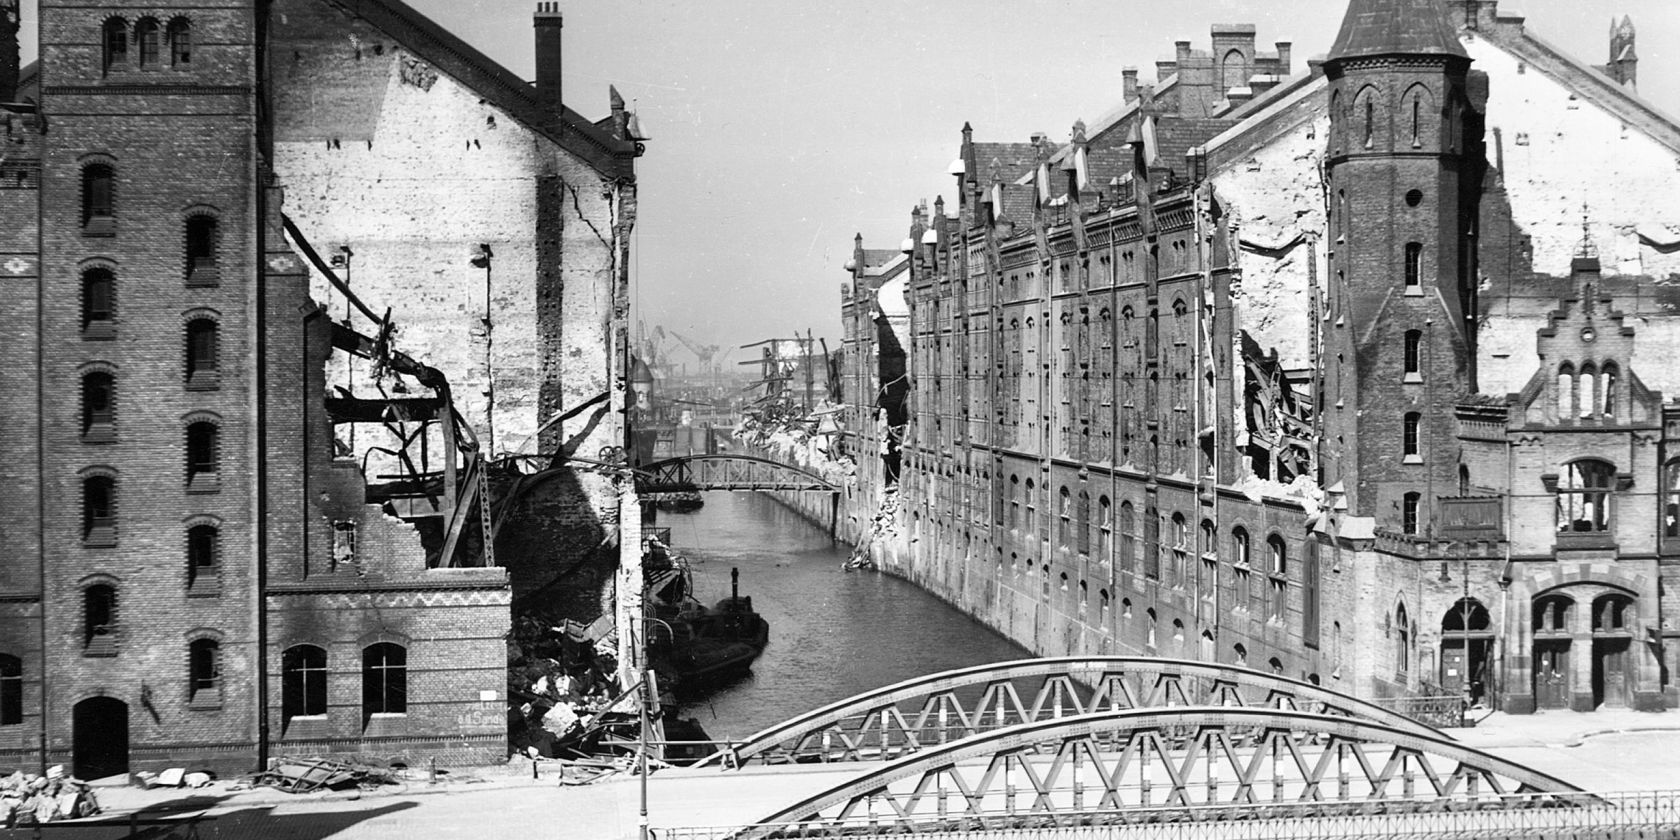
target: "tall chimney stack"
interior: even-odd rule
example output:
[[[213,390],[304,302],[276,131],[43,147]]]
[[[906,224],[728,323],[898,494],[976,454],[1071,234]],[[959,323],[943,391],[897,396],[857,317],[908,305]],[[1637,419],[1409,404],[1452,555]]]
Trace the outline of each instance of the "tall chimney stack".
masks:
[[[20,13],[19,0],[0,0],[0,102],[9,102],[17,99],[18,86],[21,68],[21,50],[18,35],[20,28]]]
[[[558,1],[544,0],[539,3],[533,19],[535,43],[536,88],[538,100],[549,116],[558,119],[562,111],[562,34],[563,20]]]

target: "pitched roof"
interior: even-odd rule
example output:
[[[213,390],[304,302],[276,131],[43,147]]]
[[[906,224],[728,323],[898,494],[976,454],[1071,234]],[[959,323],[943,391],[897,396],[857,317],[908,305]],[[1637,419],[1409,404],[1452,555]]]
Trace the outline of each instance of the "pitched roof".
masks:
[[[450,74],[492,103],[508,111],[533,130],[543,134],[606,175],[630,177],[636,146],[633,141],[617,138],[566,106],[558,117],[548,114],[529,83],[400,0],[330,0],[333,4],[383,30],[426,61]]]
[[[1440,0],[1352,0],[1328,58],[1331,62],[1358,56],[1393,55],[1444,55],[1468,57],[1448,22]]]

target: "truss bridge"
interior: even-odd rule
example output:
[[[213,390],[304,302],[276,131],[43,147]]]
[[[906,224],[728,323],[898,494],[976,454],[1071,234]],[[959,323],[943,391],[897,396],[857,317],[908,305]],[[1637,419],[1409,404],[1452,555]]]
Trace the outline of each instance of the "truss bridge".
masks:
[[[710,454],[681,456],[644,464],[636,469],[636,490],[641,494],[719,490],[742,491],[811,491],[836,492],[840,489],[822,477],[805,469],[758,457],[732,454]]]

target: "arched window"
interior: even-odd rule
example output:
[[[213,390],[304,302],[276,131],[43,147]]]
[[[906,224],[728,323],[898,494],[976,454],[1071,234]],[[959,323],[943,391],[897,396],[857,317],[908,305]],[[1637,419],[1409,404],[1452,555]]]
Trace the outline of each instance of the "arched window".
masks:
[[[217,581],[217,571],[219,555],[219,533],[216,525],[202,524],[189,528],[187,535],[187,575],[189,589],[196,591],[213,587]]]
[[[1421,381],[1421,348],[1422,330],[1407,330],[1404,335],[1404,376],[1406,381]]]
[[[1072,507],[1071,496],[1067,487],[1063,486],[1059,489],[1058,502],[1058,522],[1057,541],[1058,545],[1064,548],[1068,547],[1070,542]]]
[[[83,625],[84,651],[88,655],[114,655],[117,629],[117,594],[115,588],[108,584],[96,584],[85,588],[83,595],[84,606]]]
[[[1405,291],[1409,294],[1421,294],[1422,272],[1421,262],[1423,246],[1420,242],[1408,242],[1405,247],[1404,269],[1405,273]]]
[[[139,68],[144,69],[157,69],[160,65],[160,28],[156,20],[144,17],[135,24],[135,40],[139,55]]]
[[[1612,419],[1615,415],[1616,391],[1618,383],[1618,369],[1614,362],[1605,362],[1600,375],[1601,384],[1599,395],[1600,412],[1605,419]]]
[[[1186,518],[1180,513],[1176,512],[1171,516],[1172,538],[1172,556],[1171,583],[1176,588],[1183,588],[1187,582],[1188,572],[1188,554],[1190,546],[1190,538]]]
[[[406,714],[406,649],[400,645],[392,643],[376,643],[363,650],[362,676],[363,686],[363,718],[377,714]]]
[[[1248,652],[1245,645],[1238,643],[1233,646],[1233,663],[1240,667],[1247,667],[1248,663]]]
[[[1375,122],[1375,116],[1374,101],[1368,97],[1365,103],[1364,124],[1364,144],[1365,148],[1372,148],[1374,144]]]
[[[1267,619],[1274,622],[1282,622],[1287,614],[1288,600],[1288,587],[1287,580],[1288,554],[1287,545],[1282,536],[1273,533],[1267,540],[1270,557],[1270,563],[1267,598]]]
[[[201,638],[189,642],[189,704],[196,707],[218,707],[222,704],[220,657],[219,644],[215,639]]]
[[[1232,532],[1233,546],[1233,561],[1236,565],[1246,567],[1250,566],[1250,545],[1249,536],[1246,530],[1240,526],[1233,528]]]
[[[1616,594],[1608,594],[1595,599],[1592,606],[1593,623],[1592,632],[1596,635],[1616,635],[1629,633],[1635,625],[1632,599],[1624,595]]]
[[[1571,613],[1574,603],[1570,598],[1560,595],[1551,595],[1534,600],[1532,630],[1537,635],[1566,635],[1572,632],[1571,623]]]
[[[1233,88],[1243,87],[1247,86],[1249,76],[1245,56],[1238,49],[1231,49],[1224,55],[1222,65],[1222,78],[1221,93],[1227,93]]]
[[[218,356],[218,326],[216,322],[207,318],[197,318],[188,323],[186,333],[186,385],[189,390],[211,390],[219,387]]]
[[[288,721],[296,717],[327,715],[327,655],[324,649],[311,645],[298,645],[286,649],[282,655],[282,721]]]
[[[170,22],[167,33],[170,53],[170,66],[177,68],[184,67],[191,64],[192,58],[192,40],[190,23],[185,18],[176,18]]]
[[[114,167],[105,163],[91,163],[82,168],[83,229],[86,236],[112,236],[115,230],[114,207]]]
[[[1575,384],[1574,367],[1570,362],[1565,362],[1560,366],[1557,381],[1557,413],[1560,421],[1567,421],[1574,417],[1575,405]]]
[[[90,546],[110,546],[116,544],[115,517],[116,491],[114,478],[108,475],[98,474],[86,477],[82,483],[83,521],[83,544]]]
[[[1156,632],[1157,628],[1157,612],[1152,608],[1146,609],[1146,631],[1145,644],[1147,648],[1155,648],[1157,644]]]
[[[1395,651],[1396,673],[1403,675],[1409,671],[1410,665],[1410,654],[1411,632],[1407,612],[1403,604],[1396,605],[1394,616],[1395,640],[1396,647]]]
[[[1596,368],[1590,361],[1581,365],[1576,383],[1577,387],[1577,410],[1580,418],[1594,418],[1598,413],[1600,402],[1598,394],[1598,387],[1599,381]]]
[[[1476,598],[1460,598],[1443,616],[1441,627],[1443,634],[1481,633],[1489,631],[1491,625],[1488,609]]]
[[[1120,508],[1120,565],[1123,569],[1132,570],[1136,561],[1136,528],[1134,508],[1129,501],[1122,501]]]
[[[217,267],[218,223],[214,217],[200,214],[189,217],[185,225],[185,254],[186,282],[191,285],[216,285],[219,281],[219,271]]]
[[[20,658],[9,654],[0,654],[0,726],[21,724],[23,720],[22,677],[22,662]]]
[[[1404,534],[1416,534],[1420,533],[1419,511],[1421,499],[1421,493],[1415,492],[1406,492],[1402,498],[1402,529]]]
[[[219,483],[219,430],[215,423],[207,421],[190,423],[186,431],[186,479],[189,492],[206,492],[215,490]]]
[[[111,18],[103,24],[103,47],[104,69],[106,73],[125,68],[128,58],[128,30],[126,22],[120,18]]]
[[[1410,124],[1411,143],[1414,148],[1421,147],[1421,100],[1414,98],[1411,103],[1410,116],[1411,126]]]
[[[82,296],[82,323],[83,337],[87,339],[107,339],[115,336],[115,300],[114,275],[108,268],[94,267],[84,271],[81,278]]]
[[[1090,497],[1087,491],[1081,490],[1077,499],[1075,522],[1076,538],[1076,551],[1081,554],[1088,554],[1090,550]]]
[[[1018,475],[1011,474],[1010,479],[1008,520],[1007,524],[1010,529],[1018,529],[1020,525],[1020,510],[1021,506],[1020,489],[1020,481]]]
[[[82,438],[85,442],[96,443],[115,440],[114,422],[115,388],[113,375],[104,371],[91,371],[83,375],[81,383],[82,413]]]
[[[1102,561],[1110,561],[1113,547],[1113,513],[1111,503],[1107,496],[1101,496],[1098,503],[1099,513],[1099,540],[1098,551]]]
[[[1025,480],[1025,520],[1022,526],[1024,533],[1031,535],[1036,531],[1036,505],[1034,492],[1035,486],[1033,479],[1029,478]]]
[[[1607,462],[1594,459],[1583,459],[1568,464],[1557,485],[1557,520],[1559,532],[1607,532],[1610,528],[1611,491],[1615,480],[1615,468]]]
[[[1147,579],[1160,580],[1160,563],[1161,547],[1160,532],[1162,523],[1156,507],[1152,505],[1146,507],[1143,518],[1144,538],[1143,574]]]
[[[1421,460],[1421,437],[1420,433],[1421,419],[1421,413],[1415,412],[1407,412],[1403,418],[1403,455],[1407,461]]]

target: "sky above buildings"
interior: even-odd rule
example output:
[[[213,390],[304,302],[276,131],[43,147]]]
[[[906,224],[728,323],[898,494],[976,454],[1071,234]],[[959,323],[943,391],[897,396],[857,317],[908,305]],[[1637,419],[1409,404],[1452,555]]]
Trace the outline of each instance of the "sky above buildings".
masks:
[[[570,107],[593,119],[606,115],[609,83],[634,105],[651,140],[637,166],[641,206],[632,249],[633,304],[637,318],[707,343],[735,344],[811,330],[832,340],[839,335],[838,300],[855,232],[869,248],[894,248],[904,238],[912,205],[941,195],[954,203],[954,180],[948,173],[966,120],[980,141],[1023,141],[1036,131],[1065,142],[1076,119],[1091,123],[1120,104],[1121,69],[1132,65],[1150,82],[1157,58],[1171,58],[1176,39],[1206,50],[1211,24],[1254,22],[1260,50],[1280,40],[1293,42],[1294,70],[1329,49],[1347,0],[985,0],[944,6],[879,0],[823,4],[769,0],[561,0],[565,16],[564,95]],[[1606,61],[1612,16],[1630,15],[1638,30],[1640,94],[1670,115],[1680,114],[1680,7],[1674,0],[1503,0],[1501,10],[1526,14],[1530,30],[1589,64]],[[534,76],[530,16],[536,3],[499,0],[408,0],[412,5],[526,79]],[[34,0],[24,0],[26,61],[33,55]]]

